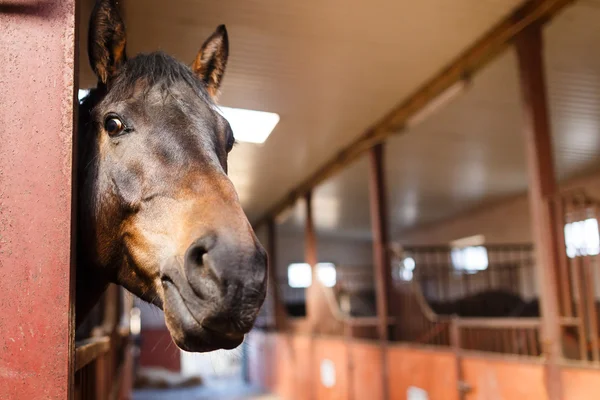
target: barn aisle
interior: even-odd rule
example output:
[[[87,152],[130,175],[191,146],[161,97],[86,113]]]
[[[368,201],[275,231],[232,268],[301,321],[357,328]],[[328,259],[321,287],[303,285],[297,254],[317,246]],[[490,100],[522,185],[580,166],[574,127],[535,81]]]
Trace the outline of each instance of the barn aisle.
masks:
[[[180,399],[191,400],[212,400],[216,399],[223,400],[280,400],[280,397],[266,393],[258,388],[248,386],[242,382],[222,381],[224,382],[210,382],[205,385],[190,388],[176,389],[146,389],[134,391],[133,400],[176,400]]]

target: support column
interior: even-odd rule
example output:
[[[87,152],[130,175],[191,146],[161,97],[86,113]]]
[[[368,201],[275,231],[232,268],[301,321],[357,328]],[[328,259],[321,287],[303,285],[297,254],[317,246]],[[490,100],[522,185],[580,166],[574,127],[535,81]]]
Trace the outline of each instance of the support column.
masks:
[[[318,286],[319,282],[317,272],[317,265],[318,261],[317,250],[316,236],[314,228],[312,201],[312,193],[310,192],[305,195],[305,210],[306,218],[305,225],[304,254],[305,262],[311,266],[312,274],[312,285],[306,289],[306,306],[307,318],[309,322],[309,329],[313,334],[320,330],[323,319],[323,306],[327,307],[322,295],[322,292]]]
[[[373,243],[373,252],[374,270],[376,290],[376,298],[378,321],[378,333],[381,340],[388,340],[389,295],[389,281],[391,277],[390,264],[387,249],[388,236],[387,215],[387,206],[385,186],[384,163],[384,151],[383,144],[378,144],[371,149],[370,154],[370,179],[369,183],[370,197],[370,207]]]
[[[75,0],[56,0],[52,1],[0,1],[0,272],[0,302],[2,309],[0,320],[0,399],[71,399],[74,344],[74,272],[72,258],[74,254],[72,207],[73,143],[76,108],[76,33],[77,17]]]
[[[542,322],[542,347],[546,360],[546,386],[549,399],[554,400],[562,399],[562,388],[558,363],[562,357],[561,336],[559,321],[557,284],[556,276],[559,263],[559,246],[565,246],[558,241],[556,216],[553,209],[553,197],[556,192],[556,186],[553,159],[551,135],[547,104],[541,26],[531,26],[521,33],[516,42],[521,84],[524,118],[523,130],[525,134],[529,181],[529,201],[536,260],[536,271],[540,285],[540,299]]]
[[[390,262],[387,249],[388,237],[388,227],[384,164],[384,144],[380,143],[374,146],[370,151],[370,179],[369,184],[370,208],[373,242],[373,254],[378,324],[378,333],[382,349],[382,373],[384,399],[389,399],[387,353],[387,342],[389,338],[389,327],[388,323],[389,315],[389,282],[391,278]]]
[[[280,331],[285,329],[287,314],[280,295],[277,272],[277,248],[276,225],[274,219],[270,219],[267,225],[268,233],[268,245],[269,267],[269,288],[272,305],[272,311],[274,319],[275,330]]]

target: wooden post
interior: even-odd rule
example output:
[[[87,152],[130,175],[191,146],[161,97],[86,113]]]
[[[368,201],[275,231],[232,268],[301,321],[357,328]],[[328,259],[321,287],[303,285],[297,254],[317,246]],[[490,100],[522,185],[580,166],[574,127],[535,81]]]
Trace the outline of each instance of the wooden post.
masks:
[[[286,312],[280,295],[277,272],[277,250],[276,225],[274,219],[270,219],[267,226],[268,242],[269,270],[269,287],[272,304],[272,308],[271,312],[274,317],[274,325],[276,330],[279,331],[285,329],[286,321]]]
[[[387,209],[384,166],[384,144],[377,144],[370,150],[370,177],[369,186],[371,219],[373,242],[373,254],[377,312],[378,320],[378,333],[382,349],[383,393],[384,399],[389,399],[387,353],[389,305],[389,281],[391,277],[390,264],[387,249],[388,236],[387,219]]]
[[[540,301],[542,316],[542,337],[543,351],[546,357],[546,386],[549,399],[554,400],[562,399],[562,388],[558,363],[562,357],[561,335],[559,322],[557,282],[556,278],[559,262],[558,246],[564,246],[564,242],[559,244],[556,226],[556,215],[553,210],[553,200],[556,190],[551,138],[547,106],[541,26],[532,26],[523,31],[516,41],[525,121],[523,127],[526,143],[529,179],[529,198],[533,236],[535,247],[537,275],[540,283]]]
[[[316,234],[315,234],[312,209],[312,192],[308,192],[305,197],[306,216],[305,227],[305,262],[311,266],[312,274],[312,285],[306,289],[306,308],[308,324],[308,328],[311,335],[310,340],[310,365],[316,368],[315,349],[314,350],[315,341],[314,334],[318,331],[321,320],[321,305],[319,299],[320,292],[318,287],[317,264],[318,260],[317,253]],[[315,380],[315,373],[310,372],[310,388],[296,388],[299,394],[303,390],[308,389],[308,399],[315,399],[317,395],[317,383]]]
[[[388,239],[387,235],[387,209],[386,204],[384,166],[383,144],[379,144],[374,146],[370,153],[370,204],[373,246],[374,271],[376,290],[376,299],[378,319],[378,333],[381,340],[388,341],[388,318],[389,296],[389,282],[391,275],[388,253],[386,247]]]
[[[76,0],[57,0],[53,1],[0,1],[0,271],[0,303],[2,307],[0,322],[0,399],[67,399],[72,397],[74,340],[74,224],[72,202],[74,123],[76,119],[77,26]]]
[[[314,227],[312,201],[312,193],[308,192],[305,197],[306,216],[305,227],[304,252],[305,262],[311,266],[312,272],[312,285],[306,289],[306,309],[309,329],[312,334],[326,330],[325,326],[327,315],[326,311],[328,311],[326,300],[319,285],[320,283],[318,278],[317,267],[318,260],[316,236]]]

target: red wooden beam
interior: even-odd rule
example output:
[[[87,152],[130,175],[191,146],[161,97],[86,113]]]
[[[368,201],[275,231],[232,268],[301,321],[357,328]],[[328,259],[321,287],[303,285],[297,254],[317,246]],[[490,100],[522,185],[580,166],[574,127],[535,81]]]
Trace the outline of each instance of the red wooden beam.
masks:
[[[546,386],[549,400],[562,399],[561,376],[558,364],[562,357],[561,337],[558,307],[558,283],[556,278],[559,264],[559,246],[564,246],[564,243],[559,243],[556,226],[557,222],[553,206],[553,199],[556,192],[556,184],[553,160],[552,145],[547,103],[541,25],[534,25],[523,31],[516,42],[522,95],[524,118],[523,129],[526,141],[529,179],[529,201],[532,219],[532,230],[535,247],[537,275],[540,283],[540,301],[542,316],[542,337],[543,349],[547,362]]]
[[[76,98],[76,41],[77,24],[75,0],[56,0],[3,3],[0,7],[0,268],[2,275],[0,283],[0,399],[69,399],[73,366],[73,312],[72,211],[73,140]]]

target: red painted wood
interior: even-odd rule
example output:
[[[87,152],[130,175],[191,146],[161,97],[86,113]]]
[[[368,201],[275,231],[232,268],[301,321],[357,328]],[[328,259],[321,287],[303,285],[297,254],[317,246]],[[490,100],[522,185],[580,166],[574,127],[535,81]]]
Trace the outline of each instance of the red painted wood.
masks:
[[[540,302],[542,321],[541,339],[547,363],[545,382],[550,400],[562,400],[561,376],[558,364],[562,356],[561,339],[559,320],[559,298],[557,274],[560,265],[558,248],[565,245],[558,240],[556,215],[553,209],[553,199],[557,192],[553,156],[553,149],[546,88],[543,48],[542,26],[533,26],[523,31],[516,42],[522,97],[524,119],[523,128],[526,144],[528,168],[529,197],[532,231],[535,247],[536,270],[540,291]]]
[[[146,329],[141,332],[140,365],[144,367],[159,367],[178,372],[181,368],[180,350],[173,342],[168,330],[165,328],[163,329]]]
[[[71,376],[70,358],[73,351],[73,308],[70,300],[72,288],[72,246],[71,242],[72,212],[72,148],[75,95],[75,0],[56,0],[52,1],[16,1],[0,3],[0,269],[2,276],[0,283],[0,399],[68,399]]]

